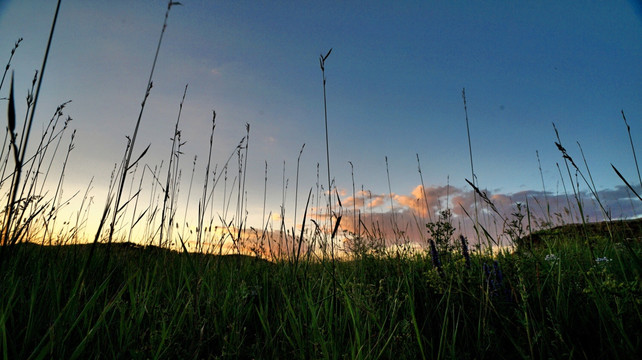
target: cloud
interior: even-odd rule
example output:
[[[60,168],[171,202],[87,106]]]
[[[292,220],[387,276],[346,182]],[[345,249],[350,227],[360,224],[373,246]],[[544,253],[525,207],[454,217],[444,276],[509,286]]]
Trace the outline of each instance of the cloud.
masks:
[[[421,198],[416,197],[413,195],[408,196],[406,195],[399,195],[393,194],[393,198],[397,204],[403,207],[413,211],[423,216],[427,215],[428,212]]]
[[[534,190],[525,190],[514,193],[503,193],[497,190],[480,189],[489,203],[471,189],[448,186],[437,186],[425,187],[418,185],[405,194],[376,194],[366,190],[345,199],[340,207],[335,203],[334,213],[342,217],[336,243],[343,249],[349,249],[359,244],[369,246],[386,246],[405,245],[414,247],[427,245],[430,236],[426,224],[438,221],[440,212],[447,209],[451,210],[451,222],[455,230],[454,238],[461,234],[467,237],[471,244],[486,243],[486,239],[478,239],[474,227],[475,210],[480,225],[491,235],[494,241],[502,245],[510,245],[510,240],[505,231],[518,212],[525,216],[521,224],[526,234],[528,222],[527,211],[534,230],[554,224],[581,222],[579,209],[574,194],[557,194]],[[580,192],[577,196],[583,208],[583,215],[591,221],[603,221],[605,212],[614,219],[635,217],[642,213],[642,204],[626,186],[617,186],[610,189],[603,189],[597,193],[600,203],[588,192]],[[316,238],[317,250],[321,239],[328,239],[331,229],[326,214],[320,213],[306,223],[305,237],[318,236],[318,228],[326,237]],[[272,252],[285,254],[292,251],[293,237],[289,230],[283,235],[277,230],[268,230]],[[272,221],[281,222],[279,214],[272,214]],[[394,210],[389,205],[392,197]],[[333,217],[333,225],[338,217]],[[310,244],[303,244],[305,249]]]
[[[366,205],[370,208],[375,208],[380,207],[384,204],[384,200],[386,196],[387,195],[370,195],[368,199],[368,204]]]
[[[447,208],[452,210],[452,222],[457,229],[455,234],[463,234],[471,238],[475,233],[473,226],[476,210],[480,224],[497,240],[507,241],[507,236],[503,232],[508,223],[516,218],[514,214],[520,212],[526,217],[528,212],[534,229],[553,224],[582,222],[577,199],[571,194],[567,195],[533,190],[526,190],[514,193],[502,193],[496,190],[479,189],[487,198],[489,203],[471,189],[448,186],[437,186],[425,187],[418,185],[407,194],[375,194],[368,191],[361,191],[354,198],[350,197],[344,202],[341,229],[347,234],[358,234],[363,237],[384,238],[387,245],[403,242],[425,243],[428,236],[425,225],[429,221],[437,221],[439,212]],[[589,221],[601,221],[605,219],[605,213],[613,219],[638,217],[642,212],[642,204],[626,186],[618,186],[598,191],[599,204],[591,192],[582,192],[577,195],[584,215]],[[393,200],[394,213],[389,204],[391,196]],[[526,231],[527,220],[523,220],[523,227]],[[430,215],[426,210],[428,205]]]
[[[353,208],[361,210],[365,205],[365,198],[361,196],[357,196],[353,197],[351,196],[342,201],[344,206],[345,207],[349,209]]]

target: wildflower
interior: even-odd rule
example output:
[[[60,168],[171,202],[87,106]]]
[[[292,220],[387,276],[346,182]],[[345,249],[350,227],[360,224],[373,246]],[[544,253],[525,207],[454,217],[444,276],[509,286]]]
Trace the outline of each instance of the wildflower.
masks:
[[[499,266],[499,265],[498,261],[495,260],[493,264],[495,274],[498,284],[501,286],[503,282],[503,274]]]
[[[547,256],[546,254],[545,261],[551,262],[554,262],[558,260],[560,258],[554,254],[548,254]]]
[[[443,277],[443,272],[441,263],[436,247],[434,240],[430,239],[430,247],[431,255],[433,266],[435,266],[442,277]]]
[[[485,263],[483,265],[483,269],[486,276],[486,281],[488,289],[491,295],[496,295],[500,284],[497,278],[497,271],[496,273],[497,266],[492,267]],[[497,264],[496,261],[495,264]]]
[[[471,267],[471,260],[470,258],[468,246],[466,238],[462,235],[460,235],[460,239],[462,248],[462,253],[465,259],[467,269]]]
[[[485,274],[487,287],[490,296],[493,297],[503,298],[507,302],[511,302],[511,299],[509,289],[505,285],[503,281],[504,280],[503,273],[500,266],[499,262],[495,260],[491,266],[485,263],[483,265],[483,270]]]
[[[602,257],[602,258],[599,257],[595,259],[596,263],[600,264],[601,263],[607,263],[611,261],[612,260],[606,257]]]

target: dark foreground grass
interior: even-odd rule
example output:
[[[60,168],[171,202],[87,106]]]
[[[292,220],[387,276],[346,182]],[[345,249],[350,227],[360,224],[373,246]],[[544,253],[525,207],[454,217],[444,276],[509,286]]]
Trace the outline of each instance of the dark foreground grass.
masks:
[[[145,248],[124,244],[99,245],[84,274],[82,270],[90,249],[87,245],[44,247],[27,243],[14,246],[0,268],[0,346],[3,359],[38,358],[302,358],[508,358],[577,358],[598,359],[637,358],[642,352],[642,291],[640,258],[642,250],[639,242],[597,241],[594,249],[601,257],[594,260],[580,242],[559,240],[545,247],[491,257],[472,254],[470,268],[459,253],[441,253],[443,272],[433,267],[430,255],[378,256],[364,255],[355,260],[336,262],[337,292],[333,293],[331,263],[275,263],[244,256],[217,256],[179,253],[152,247]]]

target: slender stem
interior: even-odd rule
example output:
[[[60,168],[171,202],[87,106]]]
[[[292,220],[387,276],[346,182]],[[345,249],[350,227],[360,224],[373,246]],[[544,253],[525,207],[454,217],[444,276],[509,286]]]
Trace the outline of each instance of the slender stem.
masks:
[[[418,170],[420,177],[422,188],[422,192],[424,199],[425,204],[429,222],[432,222],[432,218],[430,208],[428,201],[427,195],[425,190],[425,186],[423,177],[419,158],[418,153],[416,154],[418,166]]]
[[[352,215],[353,219],[353,233],[357,232],[356,231],[357,226],[356,219],[357,221],[356,212],[356,193],[354,177],[354,168],[353,163],[349,160],[349,164],[351,168],[352,192],[353,202],[353,211]]]
[[[297,223],[298,199],[299,176],[300,162],[301,157],[305,146],[305,142],[301,147],[297,160],[296,176],[295,181],[295,195],[294,202],[295,200],[294,209],[293,234],[294,235],[296,229]],[[295,236],[293,236],[293,240],[295,240]],[[305,213],[304,216],[305,218]]]
[[[163,200],[163,205],[161,209],[161,218],[159,242],[159,247],[162,247],[163,236],[164,232],[164,227],[166,218],[167,210],[167,202],[170,197],[170,180],[172,173],[172,167],[174,156],[178,154],[177,147],[177,143],[180,147],[180,139],[179,124],[181,116],[183,106],[188,86],[186,84],[184,91],[179,107],[177,119],[175,126],[174,136],[172,138],[172,144],[170,152],[169,162],[166,183],[164,191]],[[168,237],[171,230],[171,220],[168,226]]]
[[[546,189],[544,180],[543,175],[539,153],[536,149],[536,155],[538,163],[538,166],[542,183],[545,201],[547,210],[546,213],[547,221],[550,226],[552,219],[551,221],[550,210],[550,203],[549,205]]]
[[[204,218],[205,213],[207,205],[207,196],[209,176],[211,161],[211,156],[213,144],[213,137],[216,125],[216,112],[212,109],[212,125],[209,142],[209,147],[208,160],[205,171],[205,176],[203,194],[199,207],[198,221],[197,228],[197,247],[200,247],[202,244],[202,230]],[[223,209],[225,209],[225,193],[226,189],[224,189],[223,204]],[[225,181],[227,178],[227,165],[223,174],[225,174]]]
[[[108,242],[111,243],[118,215],[122,194],[130,163],[142,117],[146,102],[150,94],[151,89],[153,85],[152,80],[162,41],[167,25],[168,16],[172,6],[178,4],[170,0],[166,11],[163,25],[157,46],[145,93],[132,137],[131,142],[126,152],[125,158],[116,196],[112,221],[110,227]]]
[[[328,217],[330,224],[329,230],[330,228],[331,232],[333,228],[332,223],[333,212],[332,214],[332,192],[330,168],[329,143],[328,129],[327,110],[326,84],[325,69],[325,62],[332,51],[332,47],[325,56],[321,55],[320,58],[320,65],[322,73],[323,83],[324,110],[325,130],[326,152],[327,167],[328,193],[328,208],[329,210]],[[335,270],[334,237],[331,235],[331,253],[332,267],[333,289],[333,301],[332,305],[333,311],[337,309],[333,306],[336,302],[337,288]],[[331,333],[333,333],[334,328],[331,328]]]
[[[19,38],[15,43],[14,46],[11,51],[9,59],[5,67],[5,72],[4,70],[2,78],[0,81],[0,89],[1,89],[5,79],[7,73],[10,67],[11,62],[15,53],[15,52],[19,46],[20,42],[22,42],[23,38]]]
[[[331,183],[330,158],[329,151],[328,121],[327,112],[326,82],[325,71],[325,62],[330,54],[332,50],[331,48],[325,56],[321,55],[320,58],[320,64],[322,73],[323,83],[323,93],[324,109],[325,131],[326,153],[327,166],[328,194],[328,201],[329,213],[328,215],[330,223],[330,229],[332,229],[332,206]],[[331,243],[332,253],[333,258],[334,256],[334,247]]]
[[[398,225],[396,217],[396,214],[393,201],[393,195],[391,190],[390,175],[389,170],[388,159],[386,155],[385,157],[385,161],[387,177],[387,181],[389,190],[389,194],[390,202],[392,217],[391,222],[392,220],[392,230],[395,235],[396,245],[398,245]]]
[[[631,135],[630,127],[627,122],[627,121],[624,113],[622,109],[621,113],[626,126],[633,154],[637,172],[639,180],[640,185],[642,188],[642,177],[640,174],[640,170],[638,164],[637,158],[634,146]]]
[[[471,172],[471,180],[474,185],[477,185],[473,162],[472,146],[469,127],[469,122],[467,110],[467,103],[465,91],[465,87],[462,91],[462,96],[464,107],[468,142]],[[474,192],[475,220],[475,229],[478,241],[478,244],[481,244],[479,233],[479,220],[478,215],[477,194]]]

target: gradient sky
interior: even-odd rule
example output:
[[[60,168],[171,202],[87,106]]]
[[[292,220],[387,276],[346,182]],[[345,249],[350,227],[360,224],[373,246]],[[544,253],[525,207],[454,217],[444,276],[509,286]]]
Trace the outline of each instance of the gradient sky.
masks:
[[[349,161],[353,163],[356,186],[380,195],[389,193],[384,157],[388,158],[391,188],[398,207],[402,207],[420,183],[416,155],[420,157],[426,188],[438,189],[449,183],[463,198],[471,194],[465,181],[471,174],[462,89],[466,90],[474,164],[478,185],[499,198],[543,191],[536,154],[540,155],[545,185],[551,197],[563,191],[555,162],[562,162],[551,123],[555,122],[563,142],[578,164],[583,164],[576,141],[581,143],[598,190],[616,193],[623,187],[609,165],[613,162],[629,179],[637,179],[630,143],[620,111],[624,109],[635,142],[642,138],[642,19],[637,1],[322,1],[186,1],[172,9],[136,147],[139,152],[152,143],[144,162],[153,167],[168,157],[179,104],[185,85],[189,84],[181,121],[183,148],[183,197],[186,193],[194,155],[198,155],[195,186],[201,187],[214,108],[217,114],[213,161],[221,167],[245,132],[245,122],[251,125],[247,179],[249,217],[260,220],[263,203],[264,163],[268,163],[268,210],[278,214],[282,196],[283,161],[289,181],[286,209],[293,209],[296,163],[301,145],[306,144],[301,158],[299,210],[308,190],[316,186],[316,166],[320,164],[322,183],[326,183],[325,140],[322,85],[318,57],[333,48],[326,66],[331,173],[345,201],[353,194]],[[102,205],[111,170],[123,155],[126,137],[133,132],[167,5],[167,0],[112,1],[63,0],[34,126],[40,132],[58,104],[72,99],[64,112],[74,119],[70,126],[78,131],[65,178],[66,193],[85,189],[93,175],[96,217]],[[12,62],[17,97],[24,99],[35,69],[39,69],[56,1],[37,0],[5,1],[0,1],[0,58],[4,64],[17,38],[24,38]],[[635,216],[637,209],[626,210],[613,208],[614,215]],[[9,94],[6,84],[0,93],[3,99]],[[22,99],[17,113],[25,112]]]

